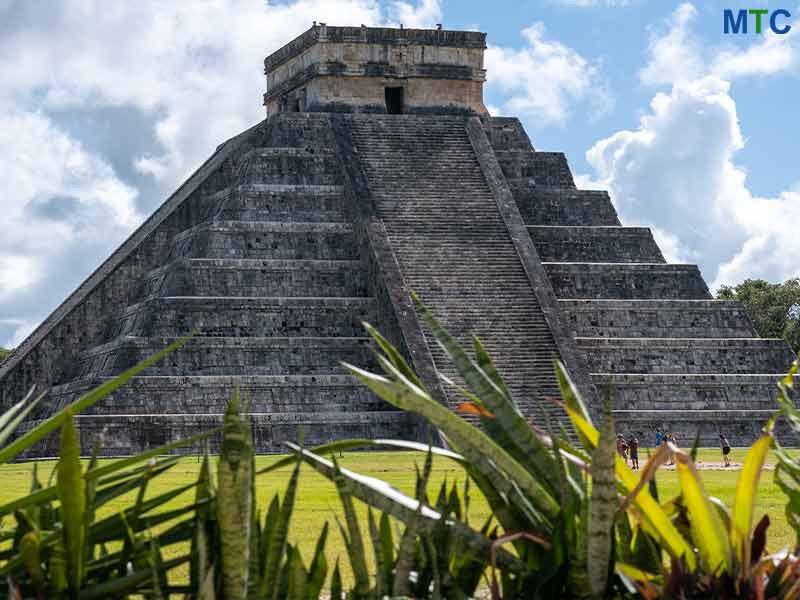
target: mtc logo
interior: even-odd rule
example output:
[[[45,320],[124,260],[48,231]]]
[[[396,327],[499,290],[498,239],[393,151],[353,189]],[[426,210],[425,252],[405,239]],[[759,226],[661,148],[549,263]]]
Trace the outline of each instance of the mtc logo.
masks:
[[[724,34],[748,34],[748,18],[751,14],[754,18],[755,29],[754,33],[758,34],[762,33],[762,18],[768,16],[769,26],[772,32],[780,35],[787,34],[791,29],[791,25],[784,22],[778,23],[778,19],[786,20],[791,18],[791,14],[786,9],[780,9],[773,11],[770,16],[768,9],[742,9],[737,11],[735,16],[733,9],[724,9]]]

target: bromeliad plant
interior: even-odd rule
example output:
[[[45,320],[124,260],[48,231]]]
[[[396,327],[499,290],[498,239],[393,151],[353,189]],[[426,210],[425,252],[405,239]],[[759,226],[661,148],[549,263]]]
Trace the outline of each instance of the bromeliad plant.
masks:
[[[440,433],[452,451],[396,440],[354,440],[324,446],[311,451],[295,447],[295,454],[338,485],[340,490],[403,522],[424,549],[426,537],[444,536],[452,542],[429,554],[443,559],[418,597],[470,597],[479,583],[473,578],[464,582],[463,574],[489,572],[492,595],[497,598],[593,598],[643,596],[649,598],[761,598],[767,590],[788,598],[799,588],[796,559],[764,556],[767,517],[752,528],[758,482],[769,449],[773,446],[772,420],[748,454],[737,485],[733,512],[706,494],[692,457],[673,446],[664,446],[649,461],[640,478],[616,453],[614,427],[609,409],[600,430],[595,427],[581,397],[561,364],[555,365],[565,409],[575,428],[581,447],[573,445],[565,433],[552,434],[530,426],[516,406],[494,364],[478,339],[474,339],[472,356],[448,334],[421,303],[417,306],[435,338],[456,366],[465,387],[444,379],[465,397],[464,410],[479,417],[481,429],[474,426],[434,400],[397,349],[367,324],[383,374],[375,374],[349,364],[344,366],[383,399],[401,409],[423,415]],[[443,511],[442,493],[434,506],[418,488],[417,498],[410,498],[378,480],[346,471],[322,456],[329,452],[371,444],[422,450],[458,461],[489,503],[498,527],[474,529],[454,511]],[[682,494],[662,504],[658,497],[655,472],[672,454],[675,458]],[[401,563],[394,572],[393,591],[407,591],[413,580]],[[357,597],[380,597],[369,593],[365,580]],[[455,489],[447,502],[454,507],[460,503]],[[361,542],[354,546],[354,554],[361,554]],[[441,596],[446,581],[449,595]],[[356,574],[364,569],[354,564]]]

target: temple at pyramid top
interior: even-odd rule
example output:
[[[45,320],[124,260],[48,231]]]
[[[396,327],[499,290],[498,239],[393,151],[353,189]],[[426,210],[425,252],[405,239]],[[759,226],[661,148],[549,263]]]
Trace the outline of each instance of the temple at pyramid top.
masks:
[[[324,23],[315,23],[311,28],[266,58],[265,69],[267,89],[263,99],[269,116],[283,112],[351,112],[394,114],[487,114],[482,93],[485,76],[483,56],[486,45],[486,33],[437,29],[419,29],[329,26]]]

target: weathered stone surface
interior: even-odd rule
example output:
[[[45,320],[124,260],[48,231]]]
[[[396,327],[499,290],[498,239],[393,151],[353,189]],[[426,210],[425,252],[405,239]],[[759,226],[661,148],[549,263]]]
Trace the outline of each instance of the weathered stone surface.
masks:
[[[563,153],[536,152],[517,119],[485,117],[481,96],[484,33],[327,27],[319,24],[267,59],[269,119],[227,142],[0,366],[0,407],[19,399],[32,383],[54,386],[49,399],[24,429],[177,338],[196,330],[189,344],[80,417],[82,444],[87,451],[104,430],[106,454],[126,454],[218,425],[234,387],[250,401],[258,451],[277,453],[302,425],[308,445],[348,437],[397,437],[428,440],[426,426],[416,417],[392,409],[345,373],[341,361],[377,369],[361,321],[371,322],[401,349],[437,401],[454,405],[459,395],[442,385],[437,370],[457,380],[455,372],[413,308],[409,292],[416,291],[453,334],[467,345],[476,333],[493,356],[523,414],[541,424],[564,418],[548,397],[559,395],[552,369],[553,357],[562,360],[594,410],[598,391],[614,386],[618,430],[646,433],[658,426],[676,431],[687,444],[699,429],[703,444],[714,444],[720,427],[736,445],[750,442],[774,407],[774,383],[794,357],[783,341],[759,339],[739,306],[712,300],[696,265],[667,265],[648,229],[622,227],[606,192],[577,190]],[[387,114],[386,87],[405,89],[404,114]],[[307,112],[292,112],[290,105],[304,88]],[[37,447],[33,454],[54,454],[56,439]]]

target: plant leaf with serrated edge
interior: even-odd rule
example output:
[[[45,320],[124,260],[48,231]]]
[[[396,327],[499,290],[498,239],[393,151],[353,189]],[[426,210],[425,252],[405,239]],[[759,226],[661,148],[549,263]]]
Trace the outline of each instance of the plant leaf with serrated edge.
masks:
[[[84,546],[86,542],[84,522],[86,503],[82,469],[80,459],[80,445],[71,410],[68,406],[65,410],[61,435],[61,447],[57,470],[57,484],[61,509],[62,532],[66,561],[67,580],[71,595],[76,595],[80,589],[83,579]]]
[[[611,555],[613,523],[617,507],[617,487],[615,473],[616,438],[610,403],[607,401],[603,423],[599,437],[599,442],[592,455],[591,472],[592,482],[589,509],[587,563],[589,586],[593,597],[599,599],[604,597],[607,584],[608,566]]]
[[[243,600],[248,593],[252,513],[252,499],[253,451],[248,422],[240,413],[241,407],[238,390],[235,390],[226,410],[224,418],[225,430],[219,459],[217,465],[218,488],[217,493],[217,518],[220,534],[222,589],[225,600]]]
[[[160,352],[146,359],[112,380],[103,384],[72,403],[69,407],[73,414],[78,414],[112,393],[131,379],[152,365],[156,363],[185,344],[194,334],[179,339]],[[64,424],[64,412],[59,412],[10,444],[0,450],[0,465],[4,464],[31,446],[40,441]]]

